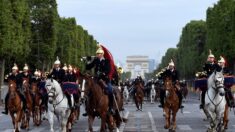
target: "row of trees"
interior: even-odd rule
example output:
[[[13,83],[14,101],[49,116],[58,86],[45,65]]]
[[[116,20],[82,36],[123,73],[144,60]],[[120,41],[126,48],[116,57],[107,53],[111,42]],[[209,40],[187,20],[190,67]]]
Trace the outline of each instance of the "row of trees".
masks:
[[[219,59],[220,54],[225,57],[227,61],[227,64],[230,69],[234,69],[235,61],[235,4],[235,0],[221,0],[212,7],[208,8],[207,13],[207,17],[206,21],[198,20],[200,21],[192,21],[183,28],[177,48],[169,48],[163,57],[161,63],[159,67],[155,72],[156,73],[163,68],[167,66],[171,59],[173,59],[176,65],[176,68],[179,70],[181,78],[190,79],[194,78],[197,71],[203,71],[202,67],[206,60],[209,53],[209,49],[211,49],[216,58]]]
[[[90,55],[95,53],[97,41],[92,36],[88,34],[88,31],[84,30],[82,26],[76,24],[75,18],[61,18],[58,14],[57,9],[57,5],[56,0],[2,0],[0,3],[0,55],[1,77],[3,77],[5,71],[9,72],[14,63],[17,63],[21,70],[24,64],[24,63],[28,63],[31,69],[35,69],[36,68],[44,70],[49,70],[58,55],[62,63],[68,63],[83,68],[80,60],[81,56]]]

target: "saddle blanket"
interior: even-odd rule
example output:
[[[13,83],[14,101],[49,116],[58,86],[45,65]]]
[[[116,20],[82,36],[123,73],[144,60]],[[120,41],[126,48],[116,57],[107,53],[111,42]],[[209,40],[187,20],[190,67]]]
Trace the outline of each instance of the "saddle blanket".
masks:
[[[79,88],[78,84],[77,84],[74,82],[63,82],[62,84],[62,88],[64,93],[73,94],[77,94],[79,90]]]
[[[196,79],[194,82],[194,88],[200,88],[201,91],[202,89],[202,91],[207,89],[207,78],[204,78],[200,79]],[[235,76],[225,76],[224,78],[224,82],[225,88],[231,88],[231,86],[235,84]]]

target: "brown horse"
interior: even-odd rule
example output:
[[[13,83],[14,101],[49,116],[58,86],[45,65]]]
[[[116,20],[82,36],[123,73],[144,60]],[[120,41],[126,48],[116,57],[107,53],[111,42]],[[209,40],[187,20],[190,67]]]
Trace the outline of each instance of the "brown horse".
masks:
[[[33,96],[33,103],[34,101],[33,108],[33,112],[32,110],[33,116],[33,121],[36,126],[39,126],[41,123],[41,115],[42,111],[41,113],[42,107],[41,109],[42,101],[42,97],[40,93],[39,94],[39,89],[36,82],[33,82],[31,85],[32,94]]]
[[[188,94],[188,90],[187,86],[185,82],[180,82],[181,91],[184,99],[186,99],[186,98]]]
[[[228,103],[226,103],[225,108],[225,110],[223,120],[224,129],[228,129],[228,125],[229,119],[228,120],[229,112],[229,108]]]
[[[18,91],[17,93],[17,89],[15,81],[10,80],[8,84],[9,90],[9,97],[8,102],[4,102],[7,103],[7,106],[11,116],[13,125],[15,130],[15,132],[19,132],[19,124],[21,120],[23,112],[23,103],[20,97]]]
[[[170,129],[169,128],[173,130],[174,132],[176,129],[176,115],[179,109],[179,99],[176,93],[176,89],[173,84],[172,81],[172,79],[168,77],[166,77],[164,81],[164,84],[166,92],[166,96],[164,106],[164,110],[166,113],[165,120],[166,120],[164,128],[166,129]],[[172,115],[172,124],[171,121],[171,113]],[[171,126],[172,125],[174,126]]]
[[[75,121],[78,120],[80,115],[80,93],[79,89],[76,95],[75,94],[72,96],[76,96],[78,97],[74,98],[74,106],[76,107],[72,108],[72,109],[69,117],[67,123],[67,131],[70,132],[72,131],[72,125],[77,122]]]
[[[33,110],[33,102],[32,97],[30,91],[29,79],[28,78],[24,78],[23,81],[23,82],[22,86],[23,90],[26,100],[26,104],[28,111],[28,112],[23,113],[22,122],[21,128],[24,128],[28,130],[29,128],[29,126],[30,116]]]
[[[113,116],[112,115],[108,113],[108,97],[103,88],[101,87],[106,84],[103,84],[103,82],[100,82],[100,84],[96,83],[96,81],[89,75],[84,75],[80,73],[79,76],[79,82],[81,82],[82,90],[81,97],[82,101],[85,97],[86,99],[86,110],[88,114],[88,121],[89,131],[93,131],[93,127],[92,127],[95,117],[98,116],[101,118],[101,126],[100,130],[101,132],[106,131],[106,125],[108,125],[109,131],[113,131],[116,126],[118,126],[118,123],[115,123],[119,120],[114,118],[118,116],[115,116],[116,114]],[[120,102],[118,100],[117,103],[119,105]],[[120,108],[122,106],[117,106]],[[119,98],[121,98],[121,93],[120,96]]]
[[[142,111],[142,106],[144,97],[143,86],[141,82],[138,81],[134,83],[134,87],[136,91],[134,96],[134,100],[137,108],[137,112],[138,110]]]

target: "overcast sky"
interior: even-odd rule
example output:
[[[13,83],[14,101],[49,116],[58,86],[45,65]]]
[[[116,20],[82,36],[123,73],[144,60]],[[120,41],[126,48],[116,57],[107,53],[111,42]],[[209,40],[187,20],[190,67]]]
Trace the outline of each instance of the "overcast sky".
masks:
[[[131,55],[146,55],[153,59],[157,60],[158,63],[168,48],[175,47],[178,42],[183,27],[192,20],[206,20],[206,11],[208,7],[212,7],[219,0],[57,0],[59,15],[62,17],[75,17],[77,21],[77,24],[81,25],[99,42],[105,45],[112,53],[116,61],[125,62],[126,56]]]

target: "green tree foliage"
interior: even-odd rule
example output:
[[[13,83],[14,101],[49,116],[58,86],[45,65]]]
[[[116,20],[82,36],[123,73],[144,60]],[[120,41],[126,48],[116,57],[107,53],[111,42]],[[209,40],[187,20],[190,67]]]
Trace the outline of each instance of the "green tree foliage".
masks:
[[[203,53],[205,44],[206,36],[206,23],[203,21],[192,21],[186,25],[183,29],[182,34],[180,38],[180,40],[177,46],[178,50],[177,57],[176,66],[180,73],[182,79],[183,78],[193,78],[195,74],[195,72],[199,70],[201,71],[202,70],[202,66],[204,63],[206,59]]]
[[[38,68],[44,70],[49,70],[52,64],[55,60],[58,55],[62,63],[68,63],[83,69],[83,63],[79,60],[83,56],[90,55],[94,55],[95,53],[97,42],[92,35],[90,35],[86,29],[85,31],[81,25],[77,25],[75,18],[60,18],[57,11],[57,5],[56,0],[1,0],[0,3],[0,65],[6,65],[6,71],[9,72],[15,61],[21,70],[24,64],[24,63],[28,63],[31,69]]]
[[[0,3],[0,58],[5,59],[6,59],[6,64],[10,64],[6,67],[9,67],[13,65],[13,62],[24,63],[26,58],[30,51],[29,43],[30,41],[30,20],[28,2],[25,0],[2,0]]]
[[[233,68],[235,63],[234,61],[235,59],[235,9],[235,1],[233,0],[220,0],[214,7],[210,8],[208,8],[207,13],[207,22],[206,20],[207,26],[207,33],[208,31],[207,38],[206,49],[212,49],[212,50],[214,54],[217,58],[221,55],[225,57],[226,58],[230,68]]]
[[[32,50],[30,58],[35,58],[37,61],[37,67],[42,66],[43,69],[47,67],[48,70],[49,66],[49,65],[52,60],[55,59],[54,54],[55,56],[57,37],[57,29],[56,29],[59,17],[57,11],[57,5],[55,0],[31,0],[29,1],[30,5],[30,9],[31,23],[32,29],[31,27],[32,35],[32,42],[30,46],[31,46]],[[35,61],[31,62],[33,64],[34,62]]]

